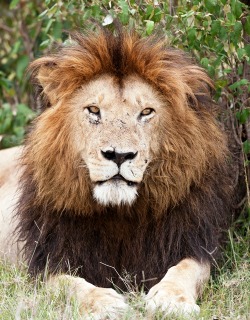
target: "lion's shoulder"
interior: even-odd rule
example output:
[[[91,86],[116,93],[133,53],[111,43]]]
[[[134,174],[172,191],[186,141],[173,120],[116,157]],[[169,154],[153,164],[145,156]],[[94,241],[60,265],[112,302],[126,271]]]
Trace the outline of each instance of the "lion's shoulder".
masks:
[[[22,152],[22,147],[16,147],[12,148],[6,149],[0,151],[0,188],[3,189],[8,184],[14,183],[17,179],[19,168],[18,162]]]
[[[15,237],[13,234],[14,229],[15,231],[17,221],[14,218],[14,209],[16,205],[18,197],[18,183],[21,172],[19,164],[19,159],[21,155],[22,151],[22,147],[16,147],[0,151],[0,227],[1,225],[0,234],[0,258],[6,258],[10,261],[16,261],[18,258],[18,246],[15,242]]]

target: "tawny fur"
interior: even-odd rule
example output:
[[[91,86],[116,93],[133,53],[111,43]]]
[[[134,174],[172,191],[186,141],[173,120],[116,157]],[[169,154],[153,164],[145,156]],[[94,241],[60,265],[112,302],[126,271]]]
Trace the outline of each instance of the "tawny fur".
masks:
[[[110,286],[109,279],[113,277],[115,283],[120,284],[113,269],[99,263],[106,263],[121,273],[125,270],[136,276],[137,282],[152,278],[147,284],[148,289],[163,277],[167,270],[184,258],[189,257],[205,262],[213,259],[213,252],[217,252],[220,245],[221,232],[225,229],[230,218],[232,188],[228,173],[226,140],[215,119],[213,103],[210,94],[212,87],[211,81],[202,69],[196,66],[179,51],[166,49],[163,42],[152,38],[140,38],[134,34],[124,33],[114,36],[104,31],[86,36],[79,34],[73,35],[71,44],[61,47],[58,52],[34,61],[29,68],[35,84],[40,86],[43,113],[37,118],[27,139],[22,162],[25,168],[22,180],[22,194],[17,209],[17,214],[20,218],[19,237],[26,242],[24,252],[32,273],[44,271],[47,261],[49,272],[74,270],[77,274],[96,285]],[[158,141],[151,147],[152,159],[148,165],[138,190],[137,200],[130,206],[126,205],[118,207],[103,207],[94,200],[88,171],[72,142],[73,134],[77,124],[72,121],[72,97],[82,86],[103,75],[107,75],[122,88],[129,77],[134,76],[144,81],[156,91],[165,106],[164,113],[156,130]]]
[[[174,205],[188,194],[192,184],[198,185],[203,184],[204,172],[208,174],[219,163],[223,163],[225,159],[225,137],[221,132],[212,114],[213,103],[210,97],[211,81],[202,69],[193,65],[181,52],[174,50],[165,50],[163,41],[155,42],[154,38],[140,39],[134,34],[123,34],[118,37],[113,37],[102,33],[85,36],[78,34],[73,35],[74,45],[64,47],[56,54],[36,60],[30,65],[30,69],[36,82],[43,85],[43,94],[50,102],[52,106],[56,105],[60,112],[49,110],[38,119],[36,129],[32,134],[27,147],[27,156],[24,157],[24,161],[34,173],[35,180],[38,185],[39,201],[53,202],[56,210],[67,208],[78,212],[84,210],[87,214],[93,210],[94,205],[90,196],[89,176],[84,168],[76,170],[78,158],[75,150],[72,150],[71,133],[74,129],[74,123],[70,123],[70,119],[64,116],[70,111],[69,98],[77,89],[97,75],[106,74],[113,74],[120,79],[132,74],[136,74],[151,84],[163,95],[166,105],[166,118],[162,122],[163,126],[159,129],[163,138],[155,155],[155,159],[150,165],[150,171],[144,181],[146,195],[153,197],[156,202],[161,198],[162,208],[157,208],[157,212],[163,212],[170,204]]]

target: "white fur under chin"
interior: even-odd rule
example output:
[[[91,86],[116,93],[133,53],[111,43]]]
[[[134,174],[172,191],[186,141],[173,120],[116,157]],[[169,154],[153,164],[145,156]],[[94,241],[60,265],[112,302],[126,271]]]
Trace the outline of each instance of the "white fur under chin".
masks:
[[[137,192],[136,187],[131,186],[127,186],[126,184],[122,182],[118,183],[110,182],[105,182],[104,184],[98,185],[95,186],[93,192],[94,190],[94,198],[101,204],[106,206],[109,205],[117,205],[126,204],[131,205],[135,200],[137,196]]]

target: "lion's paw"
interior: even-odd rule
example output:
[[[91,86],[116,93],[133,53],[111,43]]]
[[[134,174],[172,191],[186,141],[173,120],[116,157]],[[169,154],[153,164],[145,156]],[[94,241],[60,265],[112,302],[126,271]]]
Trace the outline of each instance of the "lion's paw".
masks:
[[[82,315],[84,320],[104,320],[108,319],[112,320],[117,319],[121,319],[123,314],[129,309],[129,306],[126,304],[124,296],[118,293],[114,290],[110,288],[105,288],[97,287],[88,282],[82,278],[65,275],[60,275],[51,278],[47,283],[55,290],[56,288],[60,290],[63,285],[68,295],[76,299],[78,303],[80,308],[80,312]]]
[[[150,289],[148,293],[145,298],[146,304],[146,309],[149,314],[154,314],[161,311],[163,315],[166,316],[172,313],[188,318],[196,314],[199,314],[200,310],[199,306],[195,302],[194,298],[189,294],[185,292],[185,290],[175,288],[174,284],[162,281]]]
[[[80,311],[85,315],[89,314],[83,319],[92,320],[121,319],[123,314],[128,310],[128,306],[125,301],[124,297],[120,294],[115,291],[116,290],[96,287],[89,291],[86,295],[82,297],[80,304]],[[78,295],[78,300],[80,298]]]

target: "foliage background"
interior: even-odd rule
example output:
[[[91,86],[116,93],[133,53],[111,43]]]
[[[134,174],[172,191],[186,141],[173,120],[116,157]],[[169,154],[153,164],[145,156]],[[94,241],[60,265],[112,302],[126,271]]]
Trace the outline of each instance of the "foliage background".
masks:
[[[0,149],[10,147],[22,143],[27,125],[37,114],[32,94],[25,71],[29,62],[46,53],[55,41],[61,43],[67,40],[67,30],[95,28],[92,19],[109,28],[113,28],[113,20],[117,17],[126,28],[134,28],[144,36],[155,34],[165,37],[168,45],[187,51],[197,63],[204,67],[215,82],[215,92],[214,99],[222,106],[223,112],[221,118],[230,138],[229,143],[231,148],[242,163],[244,179],[249,182],[250,138],[250,30],[250,7],[238,0],[172,0],[168,1],[150,0],[52,0],[38,1],[18,0],[6,1],[0,0]],[[203,319],[212,319],[212,315],[218,313],[221,319],[248,319],[250,310],[249,291],[249,270],[250,260],[249,251],[250,223],[249,196],[241,202],[246,204],[244,213],[236,225],[242,227],[230,232],[230,242],[224,256],[224,268],[218,269],[216,281],[212,279],[203,299],[202,312]],[[35,318],[29,314],[36,312],[35,319],[44,319],[49,318],[60,319],[63,311],[50,311],[51,300],[38,306],[35,300],[34,305],[21,311],[14,305],[19,296],[34,296],[34,289],[26,280],[27,276],[7,266],[0,264],[0,272],[3,286],[0,285],[0,307],[5,319],[10,319],[16,312],[25,313],[24,319]],[[144,319],[142,308],[142,315],[134,319]],[[40,300],[47,299],[45,294]]]

